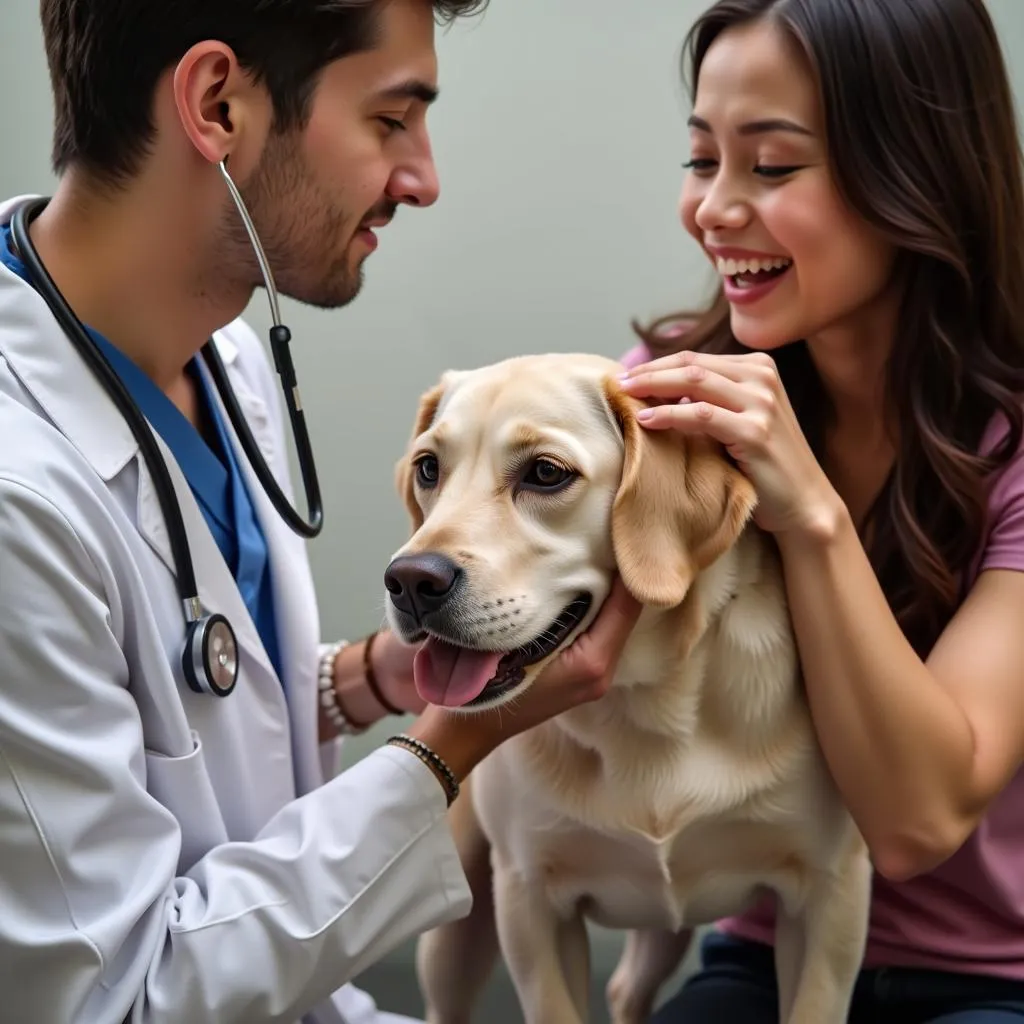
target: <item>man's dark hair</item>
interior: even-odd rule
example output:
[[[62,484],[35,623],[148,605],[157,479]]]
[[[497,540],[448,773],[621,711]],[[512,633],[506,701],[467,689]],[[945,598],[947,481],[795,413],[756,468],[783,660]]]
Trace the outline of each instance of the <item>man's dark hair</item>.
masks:
[[[56,173],[77,165],[98,180],[113,184],[134,174],[153,136],[152,99],[158,78],[199,41],[213,38],[231,46],[243,67],[269,89],[277,131],[302,127],[310,112],[310,103],[321,69],[337,59],[373,48],[382,0],[40,0],[42,26],[55,106],[55,125],[52,160]],[[444,23],[484,8],[488,0],[431,0],[436,16]]]

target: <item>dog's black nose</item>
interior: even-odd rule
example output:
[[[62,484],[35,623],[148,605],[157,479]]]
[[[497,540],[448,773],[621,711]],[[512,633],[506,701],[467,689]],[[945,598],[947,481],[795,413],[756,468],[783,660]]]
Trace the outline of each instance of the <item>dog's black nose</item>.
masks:
[[[417,622],[421,622],[424,616],[440,609],[450,597],[462,575],[462,570],[455,562],[443,555],[431,553],[398,557],[390,564],[384,575],[384,581],[392,602],[397,609],[413,617]]]

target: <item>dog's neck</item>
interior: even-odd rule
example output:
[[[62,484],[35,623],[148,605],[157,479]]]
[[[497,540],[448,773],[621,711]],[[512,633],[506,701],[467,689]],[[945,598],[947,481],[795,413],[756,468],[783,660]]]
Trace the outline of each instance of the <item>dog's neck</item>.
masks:
[[[751,527],[730,550],[696,577],[681,605],[667,610],[645,608],[621,658],[612,687],[603,700],[578,707],[537,730],[537,741],[560,759],[568,757],[594,761],[594,769],[612,776],[643,769],[642,761],[684,756],[698,735],[702,741],[719,736],[734,748],[762,748],[778,735],[798,696],[789,682],[792,672],[786,664],[774,668],[780,685],[757,685],[778,649],[783,649],[788,623],[777,556],[768,539]]]

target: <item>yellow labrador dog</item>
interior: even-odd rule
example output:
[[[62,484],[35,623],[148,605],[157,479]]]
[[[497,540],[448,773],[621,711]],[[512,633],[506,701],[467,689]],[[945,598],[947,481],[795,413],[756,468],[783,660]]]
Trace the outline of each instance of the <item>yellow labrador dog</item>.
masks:
[[[528,1024],[583,1024],[587,1019],[588,948],[585,919],[630,932],[609,990],[610,1012],[616,1024],[645,1022],[662,983],[678,966],[693,927],[738,911],[767,890],[778,894],[777,955],[781,1021],[791,1024],[842,1024],[865,943],[871,870],[863,843],[838,795],[812,733],[775,547],[749,520],[756,500],[748,480],[709,442],[643,430],[634,417],[641,405],[617,389],[618,363],[590,355],[520,357],[470,372],[450,372],[422,400],[410,449],[399,465],[399,481],[416,528],[385,573],[389,625],[408,643],[424,640],[414,668],[422,697],[469,713],[514,701],[553,656],[591,622],[617,570],[644,608],[607,696],[504,744],[478,767],[452,814],[461,853],[478,896],[473,916],[424,936],[417,958],[430,1024],[465,1024],[493,962],[496,932]],[[494,918],[489,917],[488,856],[493,870]]]

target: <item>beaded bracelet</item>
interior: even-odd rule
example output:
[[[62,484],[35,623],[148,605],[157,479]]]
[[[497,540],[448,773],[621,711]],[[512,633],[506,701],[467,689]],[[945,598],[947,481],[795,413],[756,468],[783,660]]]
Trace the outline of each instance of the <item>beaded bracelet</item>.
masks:
[[[339,654],[350,645],[348,641],[338,641],[325,649],[320,659],[318,675],[318,686],[321,707],[333,727],[342,735],[356,735],[365,731],[369,726],[354,720],[343,711],[338,699],[334,678],[335,663]]]
[[[415,755],[437,775],[446,793],[447,804],[450,808],[460,792],[459,782],[444,760],[422,741],[403,733],[390,737],[386,743],[406,749]]]

